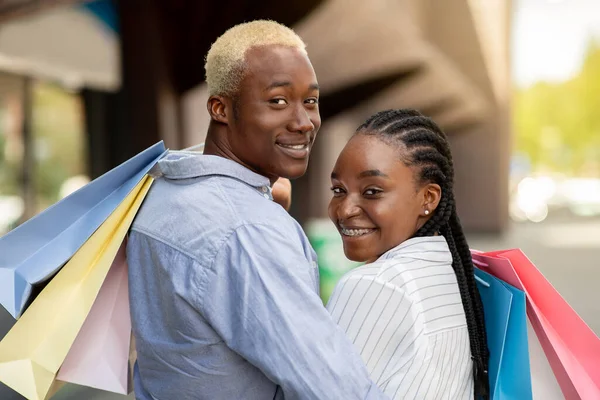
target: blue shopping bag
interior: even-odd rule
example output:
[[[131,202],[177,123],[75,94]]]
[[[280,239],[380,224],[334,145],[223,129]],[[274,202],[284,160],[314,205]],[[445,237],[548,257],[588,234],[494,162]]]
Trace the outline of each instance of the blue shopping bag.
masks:
[[[483,271],[475,269],[478,288],[483,302],[488,343],[490,353],[489,368],[490,391],[492,400],[501,400],[516,399],[523,400],[532,399],[532,390],[529,355],[525,296],[524,292]]]
[[[33,285],[41,283],[54,275],[73,255],[108,217],[166,152],[163,142],[161,141],[101,176],[0,238],[0,304],[15,318],[19,318],[29,303],[32,292]]]

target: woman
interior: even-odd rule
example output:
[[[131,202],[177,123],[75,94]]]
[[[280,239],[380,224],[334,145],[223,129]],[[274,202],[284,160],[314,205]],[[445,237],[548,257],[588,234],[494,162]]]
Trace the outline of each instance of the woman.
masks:
[[[395,399],[456,399],[489,398],[489,386],[487,374],[488,355],[482,305],[474,280],[472,258],[456,212],[453,190],[453,167],[451,154],[445,135],[435,123],[414,110],[388,110],[374,115],[361,125],[340,154],[331,176],[333,196],[329,206],[329,215],[341,234],[346,256],[353,261],[366,262],[364,266],[354,269],[341,279],[329,300],[328,309],[359,350],[373,379],[386,394]]]

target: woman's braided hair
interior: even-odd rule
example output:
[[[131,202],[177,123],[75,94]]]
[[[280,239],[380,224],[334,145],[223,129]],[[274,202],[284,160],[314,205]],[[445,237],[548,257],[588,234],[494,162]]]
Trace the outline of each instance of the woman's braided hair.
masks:
[[[445,135],[439,127],[429,118],[412,109],[399,109],[382,111],[372,116],[356,130],[356,134],[377,136],[388,143],[398,144],[406,149],[401,156],[405,164],[417,169],[417,180],[421,183],[437,183],[441,188],[441,199],[431,218],[415,233],[414,237],[432,236],[439,233],[445,237],[452,255],[452,266],[456,275],[468,326],[471,352],[474,365],[475,398],[489,399],[488,363],[489,357],[482,301],[475,283],[473,264],[470,251],[457,214],[453,188],[454,172],[451,151]]]

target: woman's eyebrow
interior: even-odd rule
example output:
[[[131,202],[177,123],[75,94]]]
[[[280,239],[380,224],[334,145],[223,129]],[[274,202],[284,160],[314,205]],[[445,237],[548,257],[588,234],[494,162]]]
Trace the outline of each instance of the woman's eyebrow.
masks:
[[[371,170],[366,170],[362,172],[358,175],[359,178],[370,177],[380,177],[389,178],[389,176],[381,171],[377,169],[373,169]]]

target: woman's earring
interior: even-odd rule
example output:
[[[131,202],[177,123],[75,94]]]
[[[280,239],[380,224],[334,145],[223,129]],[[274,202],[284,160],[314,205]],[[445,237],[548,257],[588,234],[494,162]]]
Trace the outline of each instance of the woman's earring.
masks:
[[[428,210],[426,210],[424,211],[425,215],[429,215],[430,213],[430,211]]]

